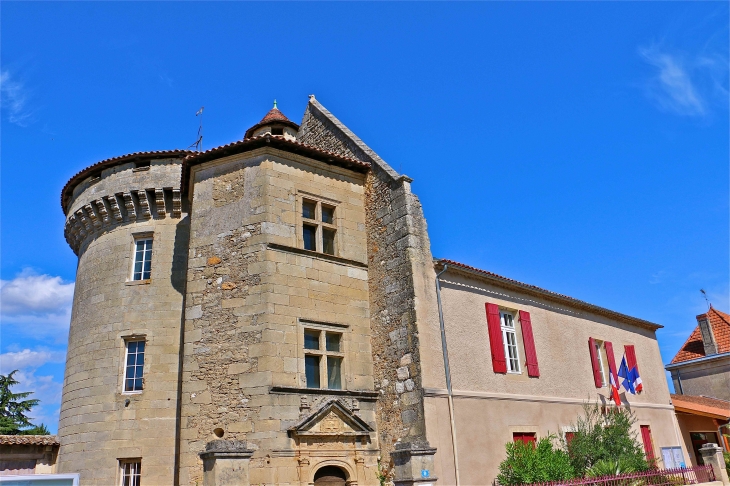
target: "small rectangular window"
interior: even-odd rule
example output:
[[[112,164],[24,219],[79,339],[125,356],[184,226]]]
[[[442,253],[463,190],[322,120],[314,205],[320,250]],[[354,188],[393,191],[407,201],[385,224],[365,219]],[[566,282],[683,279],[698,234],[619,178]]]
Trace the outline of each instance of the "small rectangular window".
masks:
[[[274,135],[283,135],[284,131],[283,132],[283,128],[279,127],[272,127],[271,134]]]
[[[329,224],[333,224],[334,222],[334,212],[335,208],[330,206],[322,205],[322,222]]]
[[[145,346],[145,341],[126,341],[125,368],[124,392],[135,392],[143,390],[143,374]]]
[[[319,345],[319,341],[320,331],[309,330],[305,330],[304,337],[304,345],[305,349],[316,350],[320,349]]]
[[[598,361],[602,385],[604,387],[608,386],[608,381],[606,373],[606,368],[607,368],[604,364],[606,357],[605,347],[603,345],[603,341],[595,340],[596,355]]]
[[[328,384],[327,389],[333,389],[338,390],[342,388],[341,381],[341,368],[342,358],[329,356],[327,358],[327,372]]]
[[[335,231],[329,229],[323,228],[322,233],[323,247],[322,251],[327,254],[334,255],[335,253]]]
[[[505,353],[507,368],[507,372],[520,373],[520,361],[518,352],[516,331],[515,333],[514,317],[511,313],[504,311],[500,311],[500,317]]]
[[[121,478],[121,486],[140,486],[141,470],[141,460],[120,460]]]
[[[304,224],[303,227],[303,233],[304,249],[314,251],[316,251],[316,227],[314,226]]]
[[[536,433],[528,432],[514,432],[513,435],[513,442],[522,442],[525,444],[530,444],[534,445],[536,442]]]
[[[316,202],[307,200],[304,200],[302,204],[302,214],[303,218],[315,220],[316,216]]]
[[[151,263],[153,239],[151,238],[147,238],[143,239],[135,239],[135,248],[133,272],[133,280],[137,281],[142,280],[147,280],[151,278]]]
[[[327,332],[326,335],[326,350],[333,352],[340,352],[340,348],[341,334],[337,333],[333,333]]]
[[[320,357],[318,356],[307,355],[305,358],[305,366],[306,384],[307,388],[320,388]]]

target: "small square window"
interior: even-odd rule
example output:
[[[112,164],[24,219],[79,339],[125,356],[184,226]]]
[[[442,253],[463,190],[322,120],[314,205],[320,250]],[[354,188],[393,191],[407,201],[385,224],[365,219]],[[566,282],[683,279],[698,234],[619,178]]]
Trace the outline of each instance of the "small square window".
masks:
[[[311,330],[305,330],[304,337],[304,345],[305,349],[318,350],[320,349],[319,342],[320,332]]]
[[[305,224],[303,227],[303,233],[304,249],[312,251],[316,251],[316,226],[309,225]]]
[[[305,366],[306,384],[307,388],[320,388],[320,356],[316,356],[306,355],[305,358]]]
[[[120,460],[121,478],[120,486],[140,486],[141,468],[141,460],[125,460]]]
[[[282,127],[273,127],[271,131],[271,134],[274,135],[283,135],[284,132]]]
[[[340,352],[341,334],[336,333],[332,333],[326,332],[326,350],[333,352]]]
[[[302,204],[302,214],[303,218],[315,220],[316,216],[316,202],[307,200],[304,200]]]
[[[335,208],[330,206],[322,205],[322,222],[329,224],[334,224],[334,214]]]
[[[324,228],[322,230],[322,251],[327,254],[334,255],[335,253],[335,232],[336,231]]]

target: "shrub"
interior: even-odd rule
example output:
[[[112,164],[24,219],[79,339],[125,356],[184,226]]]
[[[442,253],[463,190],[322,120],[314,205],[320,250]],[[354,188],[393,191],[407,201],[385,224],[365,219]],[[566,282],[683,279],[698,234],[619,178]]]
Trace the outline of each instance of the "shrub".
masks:
[[[622,468],[636,472],[646,470],[650,467],[645,458],[643,448],[639,443],[632,429],[636,419],[632,412],[625,409],[612,408],[605,414],[598,404],[591,405],[584,404],[584,415],[579,417],[573,427],[574,432],[572,441],[568,444],[565,439],[561,439],[562,446],[569,456],[571,464],[577,475],[582,477],[586,475],[588,470],[602,461],[619,462]]]
[[[569,457],[566,453],[553,445],[554,435],[539,440],[536,445],[519,442],[506,443],[507,458],[498,466],[500,472],[497,478],[499,484],[507,486],[571,479],[575,476]]]
[[[633,463],[626,461],[623,457],[615,460],[605,459],[600,460],[586,470],[585,477],[596,477],[612,475],[617,475],[637,472]]]

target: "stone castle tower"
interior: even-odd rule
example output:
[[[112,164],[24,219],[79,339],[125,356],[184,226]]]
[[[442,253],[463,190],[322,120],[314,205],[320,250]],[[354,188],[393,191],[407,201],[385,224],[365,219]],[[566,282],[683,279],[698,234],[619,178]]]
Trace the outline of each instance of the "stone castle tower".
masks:
[[[83,484],[255,484],[378,484],[378,457],[384,466],[392,465],[396,484],[431,484],[436,479],[420,477],[431,468],[435,450],[428,443],[424,416],[422,370],[425,349],[440,353],[433,281],[434,271],[423,213],[407,176],[401,176],[311,96],[300,126],[274,108],[238,141],[203,152],[169,151],[133,153],[96,163],[72,177],[62,191],[66,239],[79,258],[59,430],[59,472],[80,472]]]

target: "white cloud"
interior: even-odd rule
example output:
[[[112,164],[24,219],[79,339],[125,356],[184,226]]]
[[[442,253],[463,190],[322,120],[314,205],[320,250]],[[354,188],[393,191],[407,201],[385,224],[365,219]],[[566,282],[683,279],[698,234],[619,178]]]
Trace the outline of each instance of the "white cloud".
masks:
[[[6,374],[14,370],[19,370],[13,377],[20,383],[12,388],[14,393],[29,392],[33,393],[29,398],[40,400],[40,404],[29,413],[33,423],[37,425],[44,423],[52,432],[56,430],[59,416],[59,411],[62,392],[62,376],[58,381],[54,381],[54,376],[48,375],[36,376],[36,370],[47,363],[63,363],[65,359],[65,352],[37,348],[33,350],[25,348],[20,351],[7,352],[0,354],[0,374]]]
[[[11,325],[17,327],[25,336],[37,338],[43,336],[56,335],[56,341],[65,340],[70,322],[74,287],[74,282],[64,282],[59,276],[37,275],[27,269],[11,280],[0,280],[0,317],[3,327]]]
[[[8,120],[12,123],[24,127],[32,122],[33,112],[28,108],[27,103],[29,95],[27,90],[23,83],[14,79],[8,70],[4,70],[0,72],[0,102],[3,108],[7,112]]]
[[[639,47],[639,54],[653,69],[653,75],[645,85],[647,95],[663,110],[686,116],[701,117],[709,114],[713,105],[721,106],[727,103],[728,90],[727,85],[727,61],[722,55],[705,49],[697,55],[690,55],[659,46]]]
[[[688,71],[679,57],[660,51],[657,47],[639,49],[639,52],[646,61],[658,70],[655,76],[649,83],[649,95],[659,103],[661,107],[680,114],[693,116],[706,114],[706,104],[695,87]]]

